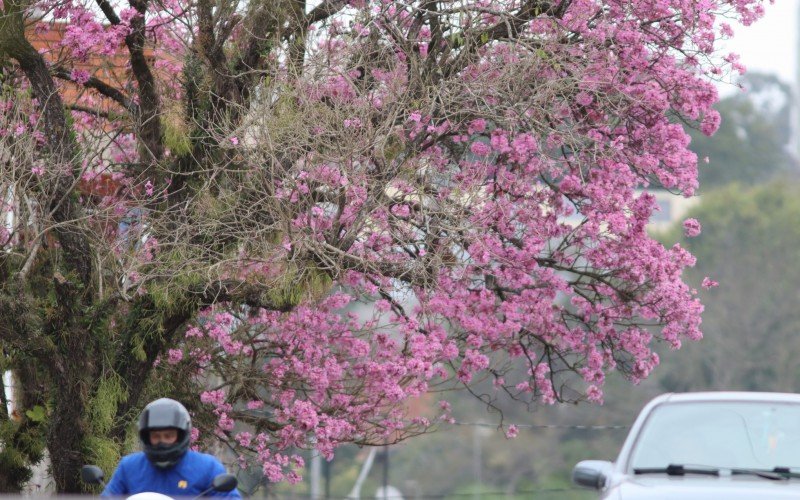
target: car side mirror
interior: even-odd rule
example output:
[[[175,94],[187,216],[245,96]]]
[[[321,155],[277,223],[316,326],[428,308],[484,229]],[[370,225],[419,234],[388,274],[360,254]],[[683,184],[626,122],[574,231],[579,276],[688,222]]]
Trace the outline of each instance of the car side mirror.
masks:
[[[217,475],[213,480],[212,485],[213,490],[220,492],[227,492],[231,491],[237,487],[238,481],[236,477],[231,474],[225,473]]]
[[[84,465],[81,469],[81,477],[82,481],[88,484],[102,484],[104,477],[104,473],[101,468],[95,465]]]
[[[607,480],[611,473],[613,466],[612,462],[597,460],[586,460],[580,462],[573,468],[572,475],[572,481],[577,485],[594,489],[602,489],[605,485]]]

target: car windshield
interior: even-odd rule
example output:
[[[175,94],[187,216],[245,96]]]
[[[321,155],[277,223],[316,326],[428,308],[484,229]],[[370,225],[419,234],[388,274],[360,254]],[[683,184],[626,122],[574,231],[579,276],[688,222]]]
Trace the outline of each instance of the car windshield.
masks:
[[[628,469],[636,469],[665,467],[671,464],[682,465],[699,465],[723,468],[746,468],[771,470],[775,467],[786,467],[800,470],[800,405],[762,402],[685,402],[666,404],[656,407],[647,419],[635,442]]]

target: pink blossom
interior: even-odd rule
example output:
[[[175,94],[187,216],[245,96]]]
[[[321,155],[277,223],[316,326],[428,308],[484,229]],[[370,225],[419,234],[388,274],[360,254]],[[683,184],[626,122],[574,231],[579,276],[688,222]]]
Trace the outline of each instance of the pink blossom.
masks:
[[[247,408],[250,410],[256,410],[260,409],[264,407],[264,402],[259,400],[252,400],[247,403]]]
[[[476,141],[471,144],[470,149],[474,154],[480,157],[486,156],[490,153],[490,149],[488,145],[480,141]]]
[[[702,281],[702,287],[708,289],[716,287],[720,284],[719,283],[713,280],[708,277],[704,277]]]
[[[391,211],[395,216],[402,217],[408,217],[410,213],[410,207],[406,204],[400,204],[398,205],[392,205]]]
[[[219,429],[225,431],[230,431],[234,429],[235,423],[233,419],[226,413],[222,412],[219,417],[218,424],[217,424]]]
[[[593,402],[602,404],[603,400],[603,392],[597,385],[592,385],[588,387],[586,392],[588,400]]]
[[[168,363],[172,365],[178,364],[183,358],[183,351],[180,349],[168,349]]]
[[[241,432],[236,435],[235,439],[236,439],[240,446],[247,447],[251,444],[253,437],[251,433],[247,432]]]
[[[225,400],[225,393],[219,389],[214,391],[206,391],[201,394],[200,398],[202,403],[211,404],[217,406],[222,405]]]
[[[689,218],[683,222],[683,226],[686,237],[695,237],[700,234],[702,229],[700,224],[697,220],[693,218]]]
[[[73,69],[70,74],[70,78],[77,83],[84,84],[89,81],[91,76],[88,71],[83,70]]]
[[[513,439],[517,437],[519,432],[519,431],[516,425],[512,424],[510,425],[509,425],[505,432],[505,435],[507,439]]]
[[[710,136],[714,134],[718,129],[721,122],[721,118],[719,114],[716,110],[709,110],[703,119],[701,123],[701,130],[705,135]]]
[[[594,99],[592,95],[586,92],[580,92],[576,95],[575,99],[577,103],[583,106],[587,106],[592,103]]]
[[[472,121],[469,125],[467,130],[469,135],[475,134],[479,134],[484,132],[486,128],[486,119],[480,118]]]

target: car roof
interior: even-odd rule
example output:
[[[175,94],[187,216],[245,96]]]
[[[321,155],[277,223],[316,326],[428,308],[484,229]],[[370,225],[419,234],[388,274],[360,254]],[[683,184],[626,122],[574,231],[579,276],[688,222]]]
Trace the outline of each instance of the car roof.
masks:
[[[673,393],[664,394],[654,399],[653,402],[664,403],[692,402],[705,401],[713,402],[728,401],[752,401],[796,403],[800,403],[800,394],[771,392],[718,391],[711,391],[707,392]]]

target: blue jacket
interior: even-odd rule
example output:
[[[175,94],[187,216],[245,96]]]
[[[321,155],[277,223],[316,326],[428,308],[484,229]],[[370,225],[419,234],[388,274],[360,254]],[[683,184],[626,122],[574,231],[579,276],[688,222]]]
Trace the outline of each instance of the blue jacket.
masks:
[[[145,492],[153,492],[175,497],[187,496],[194,497],[209,489],[215,476],[226,472],[224,466],[214,456],[189,450],[174,467],[166,469],[159,469],[152,465],[143,452],[134,453],[123,457],[113,475],[100,496],[125,496]],[[213,496],[225,496],[242,498],[237,489],[226,493],[211,491],[206,495]]]

